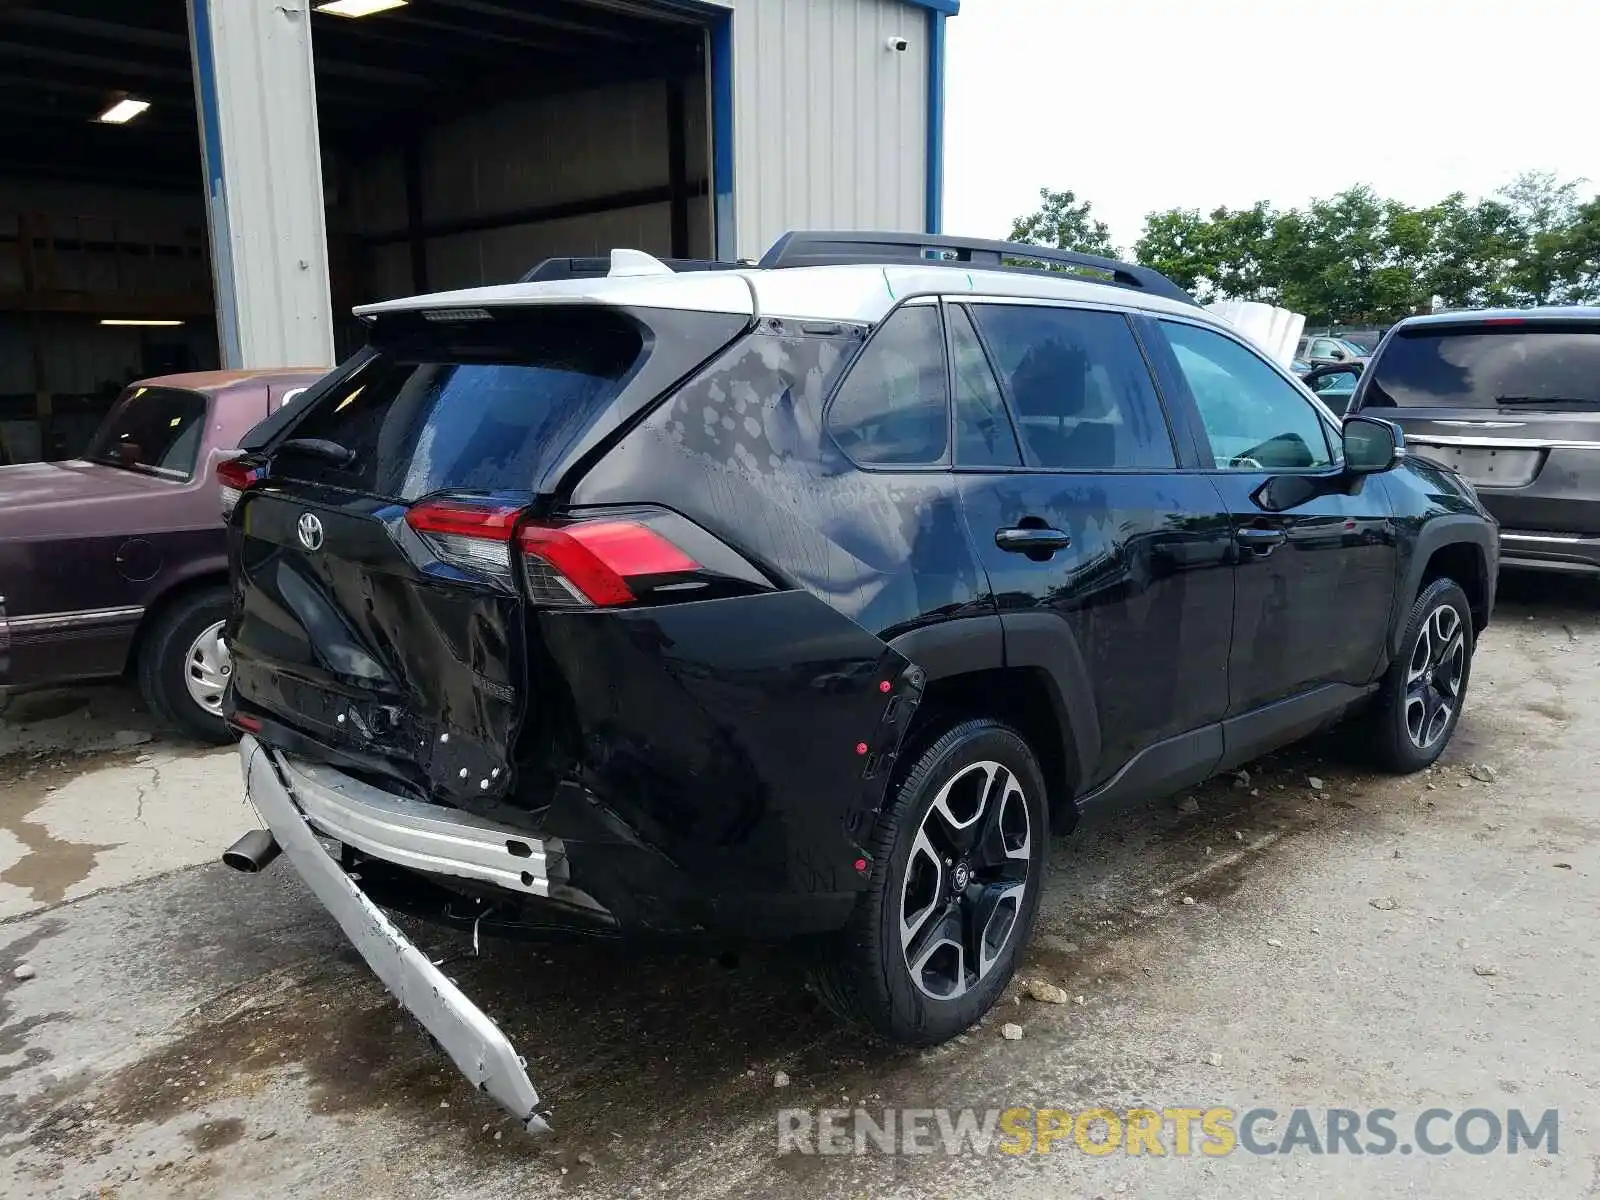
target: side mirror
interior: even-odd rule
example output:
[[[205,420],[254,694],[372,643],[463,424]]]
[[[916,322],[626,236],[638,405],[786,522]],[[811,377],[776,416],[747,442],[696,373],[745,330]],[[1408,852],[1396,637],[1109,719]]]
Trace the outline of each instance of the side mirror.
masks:
[[[1346,473],[1354,475],[1362,475],[1380,473],[1391,469],[1399,459],[1404,448],[1404,437],[1399,427],[1389,421],[1358,414],[1346,417],[1343,423],[1342,436]]]
[[[1338,348],[1333,348],[1330,352],[1330,358],[1336,362],[1343,362],[1347,357],[1346,352]]]

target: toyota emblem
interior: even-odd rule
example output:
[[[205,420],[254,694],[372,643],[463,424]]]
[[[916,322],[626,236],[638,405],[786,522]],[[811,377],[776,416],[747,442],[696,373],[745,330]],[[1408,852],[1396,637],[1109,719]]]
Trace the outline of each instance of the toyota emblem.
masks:
[[[314,514],[307,512],[300,517],[297,524],[298,541],[309,551],[315,551],[321,548],[324,538],[324,531],[320,519]]]

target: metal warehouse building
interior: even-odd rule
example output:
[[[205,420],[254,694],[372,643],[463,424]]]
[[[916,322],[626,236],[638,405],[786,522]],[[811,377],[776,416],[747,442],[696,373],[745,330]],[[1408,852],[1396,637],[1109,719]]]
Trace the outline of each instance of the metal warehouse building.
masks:
[[[960,0],[198,0],[129,4],[124,0],[10,0],[0,5],[0,453],[16,461],[76,453],[120,386],[140,376],[206,367],[331,364],[360,338],[348,310],[360,301],[513,279],[546,256],[599,254],[621,244],[677,257],[756,257],[786,228],[939,229],[944,32]]]

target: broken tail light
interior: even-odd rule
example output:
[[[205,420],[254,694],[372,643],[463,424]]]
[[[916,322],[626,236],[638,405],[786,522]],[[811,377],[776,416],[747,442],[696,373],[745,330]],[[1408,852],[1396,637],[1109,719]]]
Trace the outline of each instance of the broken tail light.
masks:
[[[407,511],[406,523],[421,536],[431,550],[441,561],[460,568],[489,575],[509,586],[513,585],[511,541],[515,526],[523,511],[519,506],[501,506],[439,500],[420,504]]]
[[[237,505],[244,492],[266,478],[267,472],[263,466],[253,464],[246,459],[236,458],[219,462],[215,473],[219,488],[219,496],[222,515],[226,519]]]
[[[638,519],[610,517],[551,524],[524,522],[523,508],[442,500],[422,503],[409,510],[405,519],[442,562],[487,576],[514,588],[518,571],[529,599],[543,607],[609,607],[634,603],[638,598],[629,580],[695,574],[702,566],[666,537]]]

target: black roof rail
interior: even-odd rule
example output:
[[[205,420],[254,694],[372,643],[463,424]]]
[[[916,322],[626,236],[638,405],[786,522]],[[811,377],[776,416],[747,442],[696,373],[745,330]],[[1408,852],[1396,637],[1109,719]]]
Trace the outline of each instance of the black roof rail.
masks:
[[[568,279],[606,277],[612,266],[610,256],[588,257],[562,257],[546,259],[524,274],[518,281],[524,283]],[[673,258],[663,258],[658,260],[676,272],[711,271],[733,269],[742,264],[721,261]]]
[[[1164,275],[1146,267],[1083,253],[1036,245],[918,233],[831,231],[790,231],[777,240],[758,264],[765,269],[846,264],[895,263],[903,265],[954,266],[1047,273],[1051,267],[1069,267],[1082,277],[1191,304],[1199,303]],[[1006,261],[1020,259],[1043,264],[1043,269]]]

